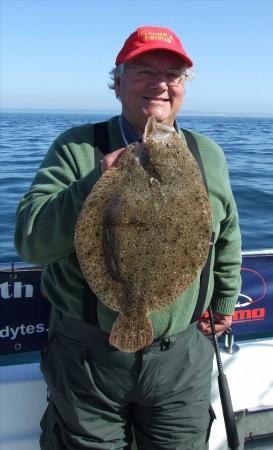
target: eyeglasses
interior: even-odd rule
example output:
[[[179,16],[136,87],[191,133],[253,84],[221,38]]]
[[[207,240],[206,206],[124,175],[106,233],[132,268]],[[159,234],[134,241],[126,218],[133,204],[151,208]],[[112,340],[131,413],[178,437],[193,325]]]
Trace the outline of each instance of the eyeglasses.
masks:
[[[131,65],[126,65],[126,71],[132,72],[136,81],[147,83],[153,82],[154,80],[159,74],[164,76],[165,82],[170,86],[176,87],[180,85],[181,81],[185,81],[187,75],[183,68],[167,69],[163,71],[154,69],[148,66],[139,65],[135,66]]]

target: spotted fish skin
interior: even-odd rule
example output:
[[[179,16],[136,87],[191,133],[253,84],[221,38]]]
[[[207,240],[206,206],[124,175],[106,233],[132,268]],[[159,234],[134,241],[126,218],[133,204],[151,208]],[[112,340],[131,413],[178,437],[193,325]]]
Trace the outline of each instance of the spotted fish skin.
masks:
[[[211,234],[211,209],[207,193],[197,164],[191,153],[173,127],[158,124],[154,118],[149,118],[143,136],[143,144],[136,143],[129,145],[120,158],[117,167],[113,167],[106,171],[92,189],[84,204],[76,226],[75,239],[75,248],[83,273],[91,288],[105,305],[119,312],[119,316],[113,326],[110,336],[110,343],[122,351],[136,351],[150,344],[154,338],[149,312],[158,311],[176,300],[194,281],[206,262]]]

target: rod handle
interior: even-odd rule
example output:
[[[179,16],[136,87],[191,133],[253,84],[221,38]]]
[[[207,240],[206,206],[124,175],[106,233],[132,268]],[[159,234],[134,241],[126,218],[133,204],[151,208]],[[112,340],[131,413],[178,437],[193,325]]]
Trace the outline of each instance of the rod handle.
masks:
[[[226,431],[229,448],[232,450],[237,450],[240,444],[238,434],[237,427],[233,410],[231,397],[227,379],[224,373],[220,373],[218,377],[218,383],[223,412]]]

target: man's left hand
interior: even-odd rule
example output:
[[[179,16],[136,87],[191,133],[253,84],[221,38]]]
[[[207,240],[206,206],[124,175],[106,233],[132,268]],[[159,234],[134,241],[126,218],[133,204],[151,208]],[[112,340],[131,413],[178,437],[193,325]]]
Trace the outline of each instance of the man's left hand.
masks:
[[[216,334],[218,337],[222,335],[231,325],[232,321],[232,315],[224,315],[219,313],[215,313],[214,316],[214,321]],[[209,318],[204,318],[202,317],[198,322],[198,327],[201,332],[205,335],[207,336],[211,336],[212,332]]]

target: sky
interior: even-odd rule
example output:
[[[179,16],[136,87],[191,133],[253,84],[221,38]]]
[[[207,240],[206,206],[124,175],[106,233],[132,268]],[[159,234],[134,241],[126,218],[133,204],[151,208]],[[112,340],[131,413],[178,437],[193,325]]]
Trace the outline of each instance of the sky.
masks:
[[[103,111],[120,110],[120,105],[113,92],[108,88],[109,72],[114,66],[115,59],[125,40],[138,26],[145,25],[162,26],[170,28],[178,34],[188,54],[194,62],[194,79],[188,83],[183,108],[184,112],[266,115],[273,115],[273,0],[176,0],[118,0],[1,0],[1,37],[0,60],[1,109],[47,109]]]

